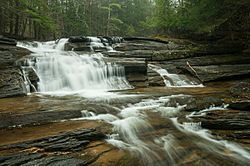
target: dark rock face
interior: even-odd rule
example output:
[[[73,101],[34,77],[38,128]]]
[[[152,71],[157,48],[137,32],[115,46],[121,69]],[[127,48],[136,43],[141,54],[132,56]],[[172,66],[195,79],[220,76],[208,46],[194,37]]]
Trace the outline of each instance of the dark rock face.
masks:
[[[147,82],[147,63],[143,62],[139,63],[132,63],[134,62],[130,63],[124,64],[125,70],[125,74],[127,79],[130,83],[132,86],[139,87],[146,87],[148,85]]]
[[[99,132],[94,129],[83,129],[75,131],[67,132],[57,135],[29,141],[8,145],[0,147],[0,151],[8,149],[18,149],[19,151],[18,153],[5,156],[1,156],[0,161],[1,161],[0,165],[24,165],[26,166],[37,165],[85,165],[92,162],[93,159],[86,160],[71,156],[71,154],[79,151],[83,151],[86,146],[92,141],[101,140],[105,139],[105,135]],[[31,149],[37,149],[37,152],[28,151]]]
[[[25,87],[24,82],[20,69],[17,67],[10,67],[12,68],[2,69],[0,71],[0,98],[15,96],[20,96],[26,95],[27,92]]]
[[[135,87],[144,87],[148,86],[148,84],[147,79],[148,81],[147,72],[147,62],[142,58],[134,59],[136,58],[127,58],[121,57],[119,58],[105,58],[105,61],[108,62],[114,62],[124,67],[125,73],[125,75],[130,84]],[[119,52],[115,52],[113,53],[118,53],[119,55]]]
[[[229,104],[229,108],[239,110],[250,111],[250,102],[235,102],[237,103],[233,103]]]
[[[25,56],[30,54],[30,51],[26,50],[28,49],[20,48],[15,46],[7,45],[1,45],[0,43],[0,68],[5,68],[9,66],[15,66],[15,62],[19,59]]]
[[[148,69],[147,76],[148,74],[148,82],[149,86],[165,86],[165,84],[163,78],[156,72],[151,69]]]
[[[24,79],[22,75],[22,73],[18,66],[16,66],[16,61],[26,55],[30,54],[30,51],[27,50],[22,48],[16,47],[16,41],[8,38],[0,37],[0,98],[7,97],[23,95],[27,94],[26,89],[24,83]]]
[[[1,35],[0,36],[0,44],[9,45],[16,46],[17,42],[15,39],[12,39],[4,37]]]
[[[34,70],[33,68],[29,68],[28,71],[28,77],[30,81],[30,82],[34,87],[31,86],[30,89],[31,92],[36,92],[38,88],[38,83],[40,79],[39,78],[37,74]]]

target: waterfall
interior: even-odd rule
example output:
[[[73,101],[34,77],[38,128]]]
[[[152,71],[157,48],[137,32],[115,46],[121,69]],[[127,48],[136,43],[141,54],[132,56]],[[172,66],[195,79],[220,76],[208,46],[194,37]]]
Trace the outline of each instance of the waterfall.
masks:
[[[39,78],[38,88],[38,92],[75,92],[87,90],[116,90],[127,89],[131,88],[125,77],[124,67],[113,63],[109,63],[104,61],[104,57],[101,53],[91,54],[78,54],[72,51],[64,51],[64,46],[68,39],[60,39],[57,44],[53,41],[48,42],[20,43],[19,42],[19,46],[27,48],[34,52],[31,56],[35,58],[35,62],[32,67],[34,68]],[[96,41],[92,43],[96,45]]]
[[[150,64],[148,65],[150,69],[156,72],[163,78],[164,82],[167,87],[203,87],[203,85],[193,80],[191,80],[184,75],[172,74],[170,74],[167,70],[155,65]]]

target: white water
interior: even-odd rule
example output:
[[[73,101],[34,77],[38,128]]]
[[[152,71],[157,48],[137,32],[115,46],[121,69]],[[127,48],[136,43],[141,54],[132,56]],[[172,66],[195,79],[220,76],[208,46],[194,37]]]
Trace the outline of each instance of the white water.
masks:
[[[160,67],[161,66],[152,65],[154,64],[149,64],[148,67],[159,74],[163,79],[166,86],[169,87],[203,87],[203,85],[189,79],[186,76],[182,75],[175,74],[171,74],[166,70]]]
[[[155,100],[151,99],[146,99],[138,103],[134,104],[129,104],[126,108],[120,109],[118,115],[106,114],[101,114],[97,115],[92,112],[89,112],[85,110],[83,112],[83,117],[77,120],[83,119],[92,120],[102,120],[113,125],[113,134],[109,136],[109,139],[107,139],[107,142],[119,148],[128,150],[138,155],[143,161],[145,165],[152,165],[157,161],[159,165],[165,165],[165,163],[161,163],[161,157],[156,151],[152,149],[152,147],[158,149],[165,151],[163,148],[167,146],[166,143],[162,144],[154,143],[154,140],[152,139],[150,144],[144,140],[142,138],[143,133],[154,132],[154,129],[148,121],[147,116],[147,111],[156,112],[160,114],[165,117],[174,117],[181,111],[185,108],[185,106],[169,107],[165,107],[165,105],[171,98],[185,96],[183,95],[172,95],[174,96],[161,97]],[[169,157],[172,155],[166,156],[170,162]]]
[[[205,116],[208,114],[206,113],[212,111],[221,110],[219,111],[227,110],[228,105],[223,105],[219,107],[210,106],[212,107],[202,110],[201,110],[197,112],[193,112],[190,114],[186,116],[186,118],[201,117]]]
[[[173,118],[172,120],[174,125],[181,131],[185,133],[190,134],[190,133],[198,136],[201,140],[198,142],[195,143],[199,145],[199,146],[210,151],[214,153],[217,153],[221,155],[230,155],[231,157],[239,160],[246,163],[250,161],[250,153],[238,145],[234,143],[223,140],[217,140],[210,134],[209,130],[204,129],[201,127],[201,123],[185,123],[181,124],[177,122],[177,118]],[[220,150],[222,149],[226,149],[228,150],[227,152]]]
[[[19,46],[24,47],[29,49],[33,52],[32,56],[34,56],[36,61],[33,67],[38,75],[40,80],[38,84],[38,92],[53,94],[59,93],[64,94],[69,94],[82,93],[88,96],[91,94],[111,90],[116,90],[127,89],[132,88],[127,81],[125,77],[124,71],[124,67],[117,65],[113,63],[108,63],[104,62],[102,53],[92,54],[88,55],[88,54],[79,55],[74,52],[70,51],[63,51],[65,43],[67,42],[67,39],[62,39],[56,44],[52,41],[48,42],[44,42],[23,43],[19,43]],[[95,43],[102,43],[96,38],[90,38],[94,47],[98,45]]]
[[[105,141],[121,149],[127,150],[133,153],[143,161],[144,165],[158,165],[162,166],[167,165],[178,165],[178,160],[182,160],[183,154],[194,153],[188,150],[179,139],[183,137],[183,141],[192,144],[197,151],[197,153],[206,151],[207,154],[218,156],[222,156],[224,158],[229,156],[235,161],[246,163],[250,160],[249,153],[238,145],[227,141],[218,141],[208,132],[210,131],[201,128],[201,123],[185,123],[181,124],[177,122],[178,113],[179,114],[185,109],[186,105],[178,105],[175,107],[170,107],[166,106],[171,98],[182,97],[187,95],[173,95],[171,96],[161,97],[157,99],[145,99],[138,103],[134,104],[130,104],[119,110],[117,114],[97,114],[84,110],[82,119],[93,120],[102,120],[112,125],[113,125],[113,134]],[[156,132],[156,131],[150,122],[150,118],[148,113],[158,113],[161,117],[169,120],[168,124],[164,123],[161,125],[167,125],[166,127],[172,126],[176,127],[174,131],[165,132],[166,135],[149,134]],[[218,165],[217,163],[213,163],[213,160],[207,159],[205,162],[210,165]],[[212,107],[208,109],[199,112],[203,112],[212,111],[221,107]]]
[[[62,50],[67,39],[61,39],[58,44],[51,42],[41,43],[37,42],[38,47],[23,46],[35,52],[33,55],[37,62],[31,63],[38,74],[40,79],[39,86],[39,92],[54,94],[59,92],[63,95],[68,94],[82,93],[85,97],[96,98],[102,96],[102,98],[117,97],[117,96],[106,92],[106,91],[116,89],[122,89],[131,88],[124,77],[124,71],[122,67],[114,64],[108,64],[104,62],[102,54],[83,55],[79,55],[73,52],[66,52]],[[142,159],[145,165],[178,165],[177,161],[181,158],[183,153],[191,153],[183,147],[174,132],[170,130],[164,133],[166,135],[159,135],[155,133],[156,131],[150,122],[150,118],[148,112],[156,114],[165,119],[174,118],[185,109],[186,105],[178,105],[175,107],[170,107],[166,106],[172,97],[182,97],[182,95],[174,95],[172,96],[161,97],[157,99],[147,99],[135,104],[129,104],[118,110],[119,114],[99,114],[83,110],[81,119],[94,120],[102,120],[113,125],[113,134],[108,137],[107,142],[119,148],[128,150],[138,155],[138,158]],[[244,161],[249,160],[249,153],[237,145],[224,141],[218,141],[209,134],[207,130],[202,129],[199,123],[187,123],[179,124],[176,119],[172,119],[171,123],[167,124],[168,127],[174,124],[175,128],[191,142],[195,142],[196,148],[205,149],[217,155],[225,156],[225,150],[229,150],[232,157]],[[193,84],[182,82],[181,78],[173,77],[163,69],[156,70],[161,73],[162,77],[166,76],[176,82],[176,86],[193,86]],[[202,110],[198,115],[206,112],[208,110]],[[193,141],[193,137],[198,137],[198,139]]]

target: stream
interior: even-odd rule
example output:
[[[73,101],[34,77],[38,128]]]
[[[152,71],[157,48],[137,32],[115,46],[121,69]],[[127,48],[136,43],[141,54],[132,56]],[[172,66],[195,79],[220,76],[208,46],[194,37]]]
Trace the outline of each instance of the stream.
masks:
[[[64,46],[68,39],[62,39],[56,43],[54,41],[48,42],[31,42],[19,43],[18,46],[26,48],[33,52],[23,65],[23,72],[25,76],[27,89],[30,91],[29,95],[21,99],[17,97],[15,108],[21,112],[52,111],[65,110],[81,110],[81,117],[55,120],[60,123],[85,121],[90,122],[101,121],[104,127],[109,125],[111,130],[106,133],[105,142],[123,151],[129,152],[137,161],[141,165],[153,165],[157,166],[174,165],[249,165],[250,161],[250,154],[248,150],[236,143],[216,138],[209,130],[202,128],[200,122],[193,122],[189,120],[195,116],[202,116],[202,114],[216,110],[227,110],[227,105],[216,106],[211,105],[209,108],[195,112],[188,112],[184,110],[188,105],[183,102],[177,102],[195,96],[200,96],[199,91],[207,91],[211,94],[217,90],[209,90],[203,85],[176,74],[171,74],[166,70],[154,64],[149,64],[149,68],[157,72],[164,80],[166,87],[156,88],[147,88],[137,91],[126,79],[124,66],[114,63],[105,61],[105,56],[101,53],[77,53],[73,51],[64,51]],[[32,86],[27,71],[31,69],[37,73],[39,80],[37,88]],[[105,47],[97,38],[91,37],[91,46],[96,47]],[[9,108],[8,104],[0,109],[7,111]],[[111,52],[116,51],[108,46]]]

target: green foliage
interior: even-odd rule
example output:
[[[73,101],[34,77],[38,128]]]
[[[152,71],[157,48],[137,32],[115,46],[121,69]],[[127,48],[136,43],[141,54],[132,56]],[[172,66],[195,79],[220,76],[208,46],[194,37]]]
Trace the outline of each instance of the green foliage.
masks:
[[[55,29],[56,26],[54,21],[50,17],[39,14],[38,12],[30,9],[27,9],[23,12],[29,16],[31,20],[35,22],[40,26],[45,29],[49,30],[51,32],[55,31],[56,27]]]
[[[250,5],[250,0],[11,0],[0,2],[4,15],[0,16],[0,32],[8,33],[13,36],[17,31],[19,35],[28,36],[40,39],[53,36],[55,37],[77,35],[119,35],[123,36],[142,35],[149,35],[155,32],[161,33],[190,31],[203,32],[211,32],[230,18],[238,11],[240,7]]]
[[[249,5],[249,0],[219,0],[221,1],[215,0],[177,0],[179,1],[173,0],[155,0],[155,6],[154,15],[147,21],[148,25],[157,29],[165,31],[179,31],[177,30],[187,31],[210,32],[223,23],[238,11],[241,5]]]

